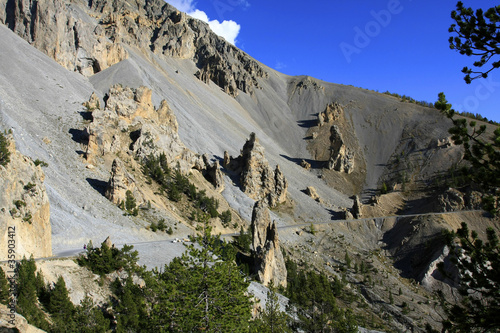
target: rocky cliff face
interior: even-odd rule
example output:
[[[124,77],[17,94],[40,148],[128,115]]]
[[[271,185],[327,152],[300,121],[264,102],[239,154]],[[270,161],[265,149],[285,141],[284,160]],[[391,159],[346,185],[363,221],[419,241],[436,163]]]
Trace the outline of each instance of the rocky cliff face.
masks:
[[[205,169],[202,158],[185,147],[179,137],[177,121],[167,102],[163,100],[158,108],[154,107],[151,100],[151,89],[144,87],[140,87],[136,89],[116,85],[111,87],[103,109],[97,109],[92,112],[93,121],[86,129],[88,136],[88,143],[86,151],[86,159],[92,163],[96,163],[98,159],[108,154],[115,154],[121,152],[129,152],[134,156],[142,160],[151,155],[157,156],[163,151],[166,155],[168,162],[173,165],[178,163],[182,170],[186,172],[195,166],[202,165],[201,169]]]
[[[260,200],[255,203],[252,214],[252,241],[255,259],[255,269],[262,284],[267,285],[272,281],[274,286],[281,286],[286,287],[286,281],[287,273],[283,256],[282,255],[276,225],[275,223],[271,223],[268,207],[265,201]]]
[[[3,246],[0,250],[0,260],[8,260],[8,249],[7,244],[13,243],[17,260],[24,256],[47,257],[52,256],[52,249],[50,215],[50,206],[44,183],[45,176],[40,166],[36,166],[32,160],[16,151],[14,142],[11,135],[9,139],[10,162],[5,166],[0,166],[0,242]],[[13,231],[13,238],[8,235]],[[9,243],[8,240],[15,240]]]
[[[288,183],[278,164],[274,171],[270,166],[265,156],[264,149],[257,140],[255,133],[251,133],[250,137],[244,145],[241,154],[236,158],[232,158],[226,152],[224,159],[224,167],[240,173],[241,189],[251,198],[257,200],[265,200],[269,206],[274,207],[286,201],[287,195]]]
[[[105,0],[89,1],[75,1],[68,3],[58,0],[39,1],[21,0],[0,0],[0,7],[7,10],[0,12],[0,21],[31,44],[51,57],[66,68],[90,76],[128,57],[127,49],[131,47],[140,50],[150,50],[160,56],[166,56],[194,60],[200,70],[195,75],[207,84],[211,80],[231,96],[237,96],[239,90],[251,94],[259,86],[258,79],[268,75],[261,65],[243,52],[213,33],[206,24],[178,11],[170,5],[160,0],[146,1],[131,1],[110,2]]]

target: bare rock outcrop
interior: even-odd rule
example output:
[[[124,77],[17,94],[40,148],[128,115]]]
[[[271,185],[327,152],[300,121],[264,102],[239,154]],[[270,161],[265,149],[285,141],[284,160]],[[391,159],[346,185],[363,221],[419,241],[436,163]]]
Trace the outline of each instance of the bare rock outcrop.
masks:
[[[438,196],[437,205],[438,210],[443,212],[447,212],[463,210],[466,206],[465,201],[464,194],[456,189],[450,188],[442,194]]]
[[[339,103],[335,102],[327,105],[324,111],[319,113],[318,116],[318,126],[320,127],[326,124],[326,125],[331,124],[339,120],[341,116],[342,116],[344,112],[343,108]]]
[[[187,172],[196,165],[201,165],[203,170],[204,164],[200,156],[187,149],[178,135],[178,124],[175,116],[165,100],[161,102],[159,107],[155,108],[151,99],[152,90],[146,87],[140,87],[135,89],[118,85],[113,85],[107,96],[104,108],[92,111],[93,120],[86,130],[88,137],[88,143],[86,151],[86,158],[90,163],[95,163],[97,159],[109,154],[115,154],[119,152],[129,152],[142,161],[152,155],[156,156],[163,152],[166,156],[169,164],[178,164],[183,172]]]
[[[36,257],[48,257],[52,255],[52,246],[50,216],[50,205],[44,182],[45,175],[40,166],[36,166],[32,160],[16,151],[13,136],[7,135],[8,149],[10,153],[10,161],[5,167],[0,165],[0,243],[5,245],[0,250],[0,260],[8,260],[8,249],[7,244],[13,244],[17,260],[24,256],[28,258],[32,255]]]
[[[205,168],[202,172],[205,178],[219,191],[223,191],[224,187],[224,182],[222,172],[220,169],[219,161],[217,161],[217,160],[213,163],[210,162],[208,157],[205,153],[203,156],[202,155]]]
[[[286,287],[286,280],[287,274],[284,259],[281,252],[276,224],[271,222],[270,216],[267,203],[262,200],[255,203],[252,214],[252,241],[255,264],[255,269],[262,284],[267,286],[271,282],[276,286],[281,286]]]
[[[105,193],[105,197],[116,205],[120,205],[121,203],[126,201],[126,195],[127,191],[130,191],[135,199],[138,205],[144,203],[144,195],[136,185],[135,179],[127,172],[125,167],[120,159],[116,158],[113,162],[112,166],[111,175],[107,185]]]
[[[346,173],[349,174],[354,170],[354,152],[352,151],[345,145],[340,132],[338,126],[334,125],[330,128],[330,157],[328,163],[328,169]]]
[[[11,314],[10,308],[5,305],[0,304],[0,332],[5,333],[13,333],[17,332],[28,333],[42,333],[46,332],[33,326],[29,324],[25,317],[15,312]]]
[[[244,145],[241,154],[236,158],[229,157],[225,159],[224,163],[226,168],[240,173],[240,179],[242,190],[250,197],[256,200],[265,200],[269,206],[274,207],[286,201],[288,185],[288,183],[278,164],[273,171],[264,155],[264,147],[261,146],[256,137],[255,133],[251,133],[249,138]]]
[[[87,108],[87,110],[91,112],[92,111],[100,108],[100,102],[99,98],[95,92],[93,92],[90,97],[88,101],[82,104]]]
[[[359,199],[359,196],[356,195],[352,197],[353,201],[353,206],[351,210],[351,211],[353,218],[358,219],[362,217],[361,207],[362,205]]]
[[[321,199],[318,194],[315,188],[311,186],[308,186],[305,191],[305,193],[309,196],[314,200],[318,202],[321,202]]]
[[[21,0],[9,2],[9,8],[0,12],[0,21],[31,44],[51,57],[67,69],[79,72],[88,77],[129,57],[127,49],[150,50],[158,56],[173,57],[193,60],[200,70],[195,75],[205,82],[211,81],[218,85],[229,95],[237,96],[239,91],[252,94],[259,85],[257,79],[269,75],[260,64],[230,43],[213,33],[207,24],[180,12],[172,6],[160,0],[125,0],[118,2],[103,0],[81,2],[56,0],[40,1]]]
[[[302,165],[300,166],[307,170],[310,170],[311,168],[311,164],[308,162],[304,160],[302,160],[300,165]]]

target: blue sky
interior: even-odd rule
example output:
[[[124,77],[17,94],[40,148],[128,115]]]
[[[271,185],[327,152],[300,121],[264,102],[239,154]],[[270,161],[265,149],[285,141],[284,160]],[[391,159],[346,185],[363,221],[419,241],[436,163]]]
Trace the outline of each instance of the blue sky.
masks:
[[[449,34],[448,29],[453,22],[450,15],[457,1],[403,0],[356,0],[352,1],[330,0],[326,1],[266,0],[166,0],[178,8],[210,23],[214,30],[259,61],[281,72],[291,75],[308,75],[322,80],[380,91],[388,91],[407,95],[419,100],[435,102],[439,92],[443,91],[455,109],[481,114],[489,119],[500,121],[500,114],[497,107],[500,103],[500,68],[487,79],[475,80],[469,86],[464,82],[461,70],[464,66],[471,66],[474,60],[450,49],[448,43]],[[465,0],[464,5],[476,8],[488,8],[496,4],[490,0]]]

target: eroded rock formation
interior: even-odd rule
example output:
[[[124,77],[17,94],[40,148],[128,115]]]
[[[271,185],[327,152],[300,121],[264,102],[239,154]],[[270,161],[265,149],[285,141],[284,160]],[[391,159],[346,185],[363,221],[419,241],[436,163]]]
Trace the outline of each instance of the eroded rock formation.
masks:
[[[204,165],[200,156],[192,152],[184,146],[178,134],[178,124],[175,116],[165,100],[161,102],[159,107],[155,108],[151,100],[151,89],[142,86],[136,89],[115,85],[110,88],[104,108],[92,111],[93,121],[87,128],[88,142],[86,153],[86,159],[90,162],[95,163],[97,159],[109,154],[129,151],[139,159],[144,159],[151,155],[157,156],[162,152],[166,153],[167,161],[172,164],[178,164],[183,172],[187,172],[196,165]]]
[[[126,195],[127,191],[130,191],[135,199],[138,206],[144,202],[144,195],[136,185],[135,179],[127,172],[124,166],[122,161],[117,157],[113,162],[112,166],[111,175],[106,189],[105,196],[112,202],[117,205],[121,204],[121,203],[126,201]]]
[[[362,205],[357,195],[356,195],[352,197],[353,201],[353,206],[351,210],[351,211],[353,218],[358,219],[362,217],[361,207]]]
[[[224,182],[222,172],[220,169],[219,161],[216,160],[215,162],[211,163],[209,160],[208,155],[204,154],[203,156],[203,160],[205,168],[202,172],[205,178],[219,191],[223,191],[224,187]]]
[[[127,0],[116,2],[101,0],[65,3],[59,0],[37,1],[22,0],[10,2],[8,10],[0,12],[0,22],[5,24],[20,36],[69,70],[77,71],[86,76],[92,75],[128,58],[128,49],[143,50],[150,50],[159,56],[174,57],[193,60],[200,70],[195,74],[204,82],[212,81],[232,96],[236,96],[239,90],[252,94],[255,88],[259,87],[257,79],[268,75],[262,66],[246,54],[212,32],[207,24],[178,11],[172,6],[160,0],[141,0],[137,1]]]
[[[44,182],[45,175],[40,166],[36,166],[32,160],[16,151],[13,138],[10,134],[7,139],[9,143],[10,161],[5,167],[0,165],[0,244],[4,245],[0,250],[0,260],[8,260],[8,240],[14,239],[13,245],[15,250],[16,259],[20,259],[24,256],[28,258],[32,255],[36,257],[48,257],[52,255],[52,248],[50,214],[50,205]],[[14,238],[9,238],[9,232],[15,234]]]
[[[331,124],[339,120],[341,116],[342,116],[344,112],[343,108],[339,103],[335,102],[334,102],[327,105],[324,111],[319,113],[318,116],[318,126],[322,126],[326,124]]]
[[[267,286],[271,281],[276,286],[281,286],[286,287],[286,281],[287,273],[283,256],[281,252],[276,224],[271,222],[268,206],[265,201],[261,200],[255,203],[252,214],[252,242],[254,254],[255,266],[256,271],[262,284]]]
[[[436,206],[435,208],[439,211],[446,212],[457,211],[467,209],[481,209],[482,205],[482,196],[480,192],[474,191],[469,190],[464,193],[454,188],[448,188],[445,192],[441,194],[437,197]]]
[[[328,163],[328,169],[333,170],[350,174],[354,169],[354,153],[345,145],[341,134],[337,125],[333,125],[330,129],[330,157]]]
[[[250,137],[243,146],[242,153],[237,158],[227,157],[225,153],[224,164],[226,168],[240,173],[240,179],[242,190],[250,197],[256,200],[265,200],[269,206],[274,207],[286,201],[288,185],[287,181],[278,164],[273,171],[265,157],[264,149],[257,140],[255,133],[251,133]]]

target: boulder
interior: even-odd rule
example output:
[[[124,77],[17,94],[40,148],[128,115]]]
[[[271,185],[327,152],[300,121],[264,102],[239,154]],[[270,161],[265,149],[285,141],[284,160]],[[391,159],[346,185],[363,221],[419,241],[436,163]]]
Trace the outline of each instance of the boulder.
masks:
[[[255,203],[252,214],[252,239],[254,262],[254,268],[262,284],[266,286],[272,282],[274,286],[281,286],[286,287],[287,283],[287,273],[283,256],[281,251],[276,224],[271,222],[270,216],[267,203],[262,200]]]
[[[312,169],[311,168],[311,164],[304,160],[302,160],[300,165],[305,169],[308,170]]]
[[[100,102],[99,98],[94,91],[92,93],[88,101],[83,103],[83,107],[84,105],[86,107],[88,111],[92,111],[100,108]]]
[[[316,189],[314,187],[310,186],[306,188],[305,193],[313,199],[318,202],[321,202],[321,199],[317,193]]]

